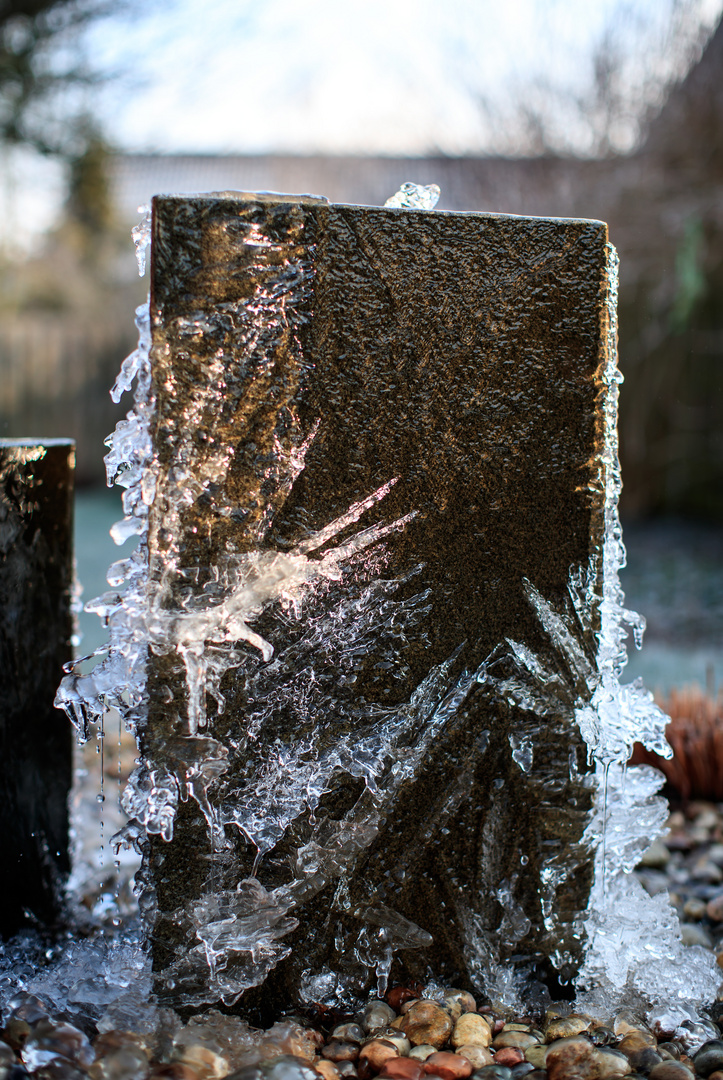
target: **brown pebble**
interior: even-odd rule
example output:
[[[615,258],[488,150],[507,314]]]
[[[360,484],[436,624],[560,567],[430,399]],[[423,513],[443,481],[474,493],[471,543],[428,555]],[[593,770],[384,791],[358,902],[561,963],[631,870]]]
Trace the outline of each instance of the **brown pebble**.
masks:
[[[171,1063],[159,1065],[155,1066],[150,1076],[149,1080],[185,1080],[198,1080],[198,1074],[189,1066],[176,1061]]]
[[[421,999],[418,998],[413,998],[406,1001],[401,1005],[400,1010],[401,1014],[404,1015]]]
[[[361,1044],[366,1037],[364,1030],[360,1025],[352,1023],[344,1023],[336,1026],[332,1031],[329,1041],[334,1040],[345,1043],[349,1042]]]
[[[708,1076],[708,1080],[723,1080],[723,1071],[716,1070]]]
[[[592,1065],[592,1060],[595,1049],[588,1039],[580,1037],[570,1037],[557,1040],[548,1046],[545,1064],[549,1080],[566,1080],[573,1075],[578,1076],[585,1080],[592,1080],[595,1074]]]
[[[647,1076],[655,1066],[663,1061],[662,1055],[652,1046],[648,1046],[631,1052],[627,1054],[632,1069],[636,1072]]]
[[[712,921],[717,922],[723,921],[723,893],[721,893],[709,900],[706,906],[706,914]]]
[[[691,1080],[694,1074],[693,1071],[679,1061],[663,1061],[652,1069],[649,1075],[652,1080]]]
[[[440,1050],[445,1045],[453,1030],[453,1022],[449,1015],[436,1002],[425,1000],[418,1000],[405,1015],[404,1022],[401,1029],[413,1045],[429,1044]],[[469,1017],[476,1017],[476,1013],[463,1014],[458,1023],[462,1022]],[[475,1041],[466,1039],[462,1041]]]
[[[402,1005],[406,1002],[418,1000],[418,995],[413,992],[410,988],[403,986],[395,986],[390,990],[386,996],[386,1000],[389,1005],[396,1013],[400,1013]]]
[[[469,992],[456,989],[449,989],[445,992],[444,999],[444,1007],[455,1021],[464,1013],[477,1011],[477,1007],[475,999]]]
[[[485,1047],[465,1044],[456,1048],[456,1054],[467,1059],[475,1070],[494,1063],[494,1056],[490,1050]]]
[[[504,1030],[493,1039],[492,1046],[496,1049],[507,1047],[514,1047],[524,1049],[539,1042],[538,1038],[528,1031],[510,1030]]]
[[[322,1048],[321,1054],[323,1058],[332,1062],[350,1061],[355,1062],[359,1056],[360,1049],[358,1044],[336,1040],[332,1039],[327,1045]]]
[[[340,1080],[341,1075],[333,1062],[326,1060],[321,1060],[314,1063],[314,1069],[326,1080]]]
[[[379,1072],[386,1061],[391,1058],[398,1057],[398,1049],[392,1043],[382,1039],[374,1039],[362,1046],[359,1056],[359,1067],[366,1066],[370,1067],[374,1072]]]
[[[654,1047],[658,1044],[655,1036],[648,1032],[643,1030],[631,1031],[623,1037],[617,1045],[617,1049],[629,1056],[633,1052],[649,1047]]]
[[[501,1065],[512,1068],[524,1060],[524,1053],[520,1048],[512,1046],[505,1046],[495,1051],[495,1064]]]
[[[539,1070],[544,1070],[546,1066],[546,1059],[550,1046],[542,1044],[536,1044],[525,1049],[525,1060]]]
[[[591,1026],[591,1019],[576,1014],[572,1014],[566,1017],[559,1017],[551,1020],[545,1029],[545,1042],[551,1043],[559,1039],[573,1037],[589,1030]]]
[[[383,1078],[388,1078],[388,1080],[420,1080],[424,1075],[424,1067],[423,1062],[406,1057],[389,1058],[384,1064],[379,1075]]]
[[[217,1080],[228,1075],[230,1071],[227,1060],[206,1046],[200,1044],[180,1045],[174,1053],[175,1059],[193,1069],[194,1073],[202,1080]]]
[[[423,1066],[425,1073],[438,1076],[445,1080],[466,1080],[472,1073],[472,1065],[465,1057],[447,1052],[436,1052],[425,1061]]]
[[[488,1022],[482,1015],[470,1012],[462,1015],[454,1026],[451,1041],[455,1049],[462,1045],[466,1045],[488,1047],[492,1041],[492,1032]]]
[[[116,1050],[130,1047],[142,1049],[150,1059],[151,1055],[147,1047],[146,1041],[143,1036],[133,1033],[115,1030],[99,1034],[92,1043],[97,1060]]]
[[[412,1047],[408,1056],[414,1060],[425,1061],[432,1053],[436,1052],[436,1048],[427,1044],[421,1044]]]
[[[21,1049],[31,1031],[30,1025],[25,1020],[18,1018],[13,1018],[8,1021],[3,1033],[3,1039],[15,1050]]]
[[[632,1067],[627,1057],[614,1048],[606,1047],[595,1048],[593,1055],[593,1075],[599,1080],[605,1080],[605,1078],[616,1078],[626,1076],[632,1072]]]

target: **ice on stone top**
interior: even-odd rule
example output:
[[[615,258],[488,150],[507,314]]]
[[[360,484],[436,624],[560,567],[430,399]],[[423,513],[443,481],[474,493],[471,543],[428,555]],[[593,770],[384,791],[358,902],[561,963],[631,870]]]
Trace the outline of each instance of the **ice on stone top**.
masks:
[[[437,184],[421,185],[411,182],[405,182],[395,194],[385,201],[384,206],[390,208],[398,208],[428,210],[434,210],[440,196],[440,188]]]

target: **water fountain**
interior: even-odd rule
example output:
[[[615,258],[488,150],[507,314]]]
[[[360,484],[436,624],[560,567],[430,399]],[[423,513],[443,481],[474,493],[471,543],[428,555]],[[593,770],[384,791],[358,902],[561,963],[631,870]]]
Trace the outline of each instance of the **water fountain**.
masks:
[[[6,938],[28,922],[27,912],[47,924],[56,920],[61,908],[63,881],[69,870],[67,802],[72,770],[72,741],[52,701],[65,663],[71,659],[73,558],[72,549],[72,516],[75,449],[71,442],[51,439],[32,440],[0,439],[0,669],[3,673],[0,706],[2,753],[0,816],[0,858],[8,876],[0,898],[0,934]]]
[[[141,536],[138,550],[109,569],[110,592],[94,604],[110,625],[109,655],[89,675],[69,674],[58,696],[84,738],[114,705],[137,735],[142,756],[123,798],[129,821],[117,840],[142,852],[139,902],[151,945],[151,967],[127,940],[112,946],[123,977],[94,989],[100,1028],[157,1026],[163,1006],[195,1010],[220,1003],[270,1020],[280,1004],[352,1009],[391,982],[464,982],[503,1006],[558,995],[576,974],[579,999],[592,1011],[632,1004],[676,1027],[714,996],[718,980],[710,956],[679,946],[672,909],[638,890],[628,874],[666,816],[653,770],[624,768],[633,740],[665,754],[664,718],[642,686],[621,686],[627,624],[640,634],[643,621],[625,609],[617,575],[624,558],[617,508],[615,301],[618,263],[602,223],[432,212],[412,187],[381,208],[334,206],[321,199],[238,194],[159,198],[137,236],[142,254],[152,231],[151,304],[139,311],[140,348],[124,363],[114,394],[136,387],[134,407],[110,440],[109,477],[124,486],[125,517],[115,537]],[[78,992],[66,956],[62,979],[67,1001]],[[25,981],[37,993],[53,983]]]

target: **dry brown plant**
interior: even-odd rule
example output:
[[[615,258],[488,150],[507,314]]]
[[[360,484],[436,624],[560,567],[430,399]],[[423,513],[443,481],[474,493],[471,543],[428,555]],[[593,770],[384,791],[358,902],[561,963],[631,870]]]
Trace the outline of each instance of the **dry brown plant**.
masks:
[[[651,764],[664,773],[669,787],[684,803],[693,798],[723,803],[723,695],[712,697],[696,686],[688,686],[681,689],[673,689],[668,697],[658,702],[671,719],[665,733],[673,751],[672,759],[665,759],[635,743],[630,764]]]

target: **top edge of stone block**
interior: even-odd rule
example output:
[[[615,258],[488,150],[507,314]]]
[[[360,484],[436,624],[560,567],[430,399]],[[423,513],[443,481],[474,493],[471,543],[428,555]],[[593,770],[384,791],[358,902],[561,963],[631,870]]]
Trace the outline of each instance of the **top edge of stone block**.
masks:
[[[549,217],[541,215],[523,215],[473,209],[464,211],[437,209],[430,210],[402,207],[387,207],[373,204],[353,203],[333,203],[324,196],[273,192],[251,192],[229,190],[209,192],[156,194],[152,199],[154,206],[157,202],[224,201],[244,203],[255,202],[270,205],[282,205],[292,203],[317,207],[326,206],[341,209],[345,208],[354,209],[383,210],[389,214],[405,215],[410,213],[449,217],[475,218],[526,222],[550,222],[568,225],[599,226],[604,232],[607,241],[608,225],[603,220],[577,217]]]

